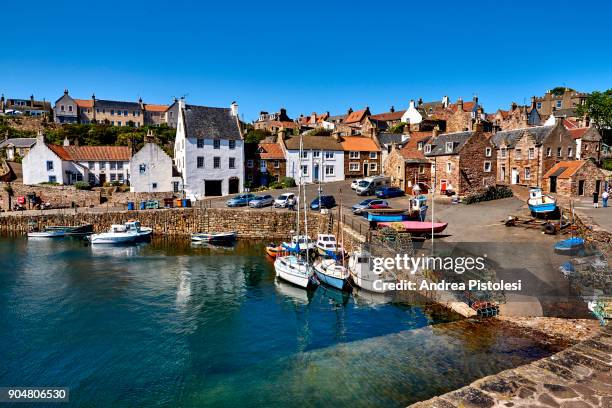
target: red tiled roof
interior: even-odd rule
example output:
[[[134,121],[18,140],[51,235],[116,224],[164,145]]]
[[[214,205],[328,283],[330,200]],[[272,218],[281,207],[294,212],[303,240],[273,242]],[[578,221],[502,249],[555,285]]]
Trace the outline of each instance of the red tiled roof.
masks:
[[[70,160],[79,161],[129,161],[132,155],[130,147],[124,146],[66,146],[62,148],[68,153]]]
[[[590,128],[586,127],[584,128],[576,128],[568,129],[568,131],[574,140],[582,138],[583,136],[589,129]]]
[[[78,107],[85,108],[92,108],[93,106],[93,100],[74,99]]]
[[[167,111],[168,107],[167,105],[162,105],[146,104],[145,107],[145,111],[159,112],[163,112]]]
[[[369,117],[376,120],[385,121],[389,121],[400,120],[403,115],[406,111],[407,110],[399,110],[401,111],[389,112],[381,113],[373,115]]]
[[[366,113],[368,109],[366,109],[368,108],[352,112],[346,116],[345,120],[342,122],[348,124],[352,123],[361,122]]]
[[[279,128],[283,127],[284,128],[289,129],[293,129],[298,127],[298,126],[295,122],[291,121],[272,121],[268,124],[271,126],[275,126]]]
[[[344,137],[341,144],[344,151],[367,151],[372,152],[380,150],[374,140],[368,137],[360,136],[350,136]]]
[[[571,161],[563,161],[559,162],[552,167],[543,177],[546,178],[563,168],[566,169],[556,177],[565,179],[569,178],[577,172],[586,162],[585,160],[573,160]]]
[[[258,146],[259,156],[263,159],[275,159],[277,160],[285,158],[283,151],[280,145],[276,143],[259,143]]]
[[[579,125],[575,122],[567,119],[563,119],[563,125],[564,125],[566,129],[574,129],[579,127]]]
[[[422,141],[424,146],[428,139],[432,136],[432,132],[411,132],[409,141],[400,149],[400,154],[406,159],[426,159],[423,150],[418,150],[418,143]]]
[[[72,160],[70,155],[69,152],[67,152],[63,146],[56,145],[52,144],[47,144],[47,147],[53,152],[61,159],[67,161],[68,161]]]

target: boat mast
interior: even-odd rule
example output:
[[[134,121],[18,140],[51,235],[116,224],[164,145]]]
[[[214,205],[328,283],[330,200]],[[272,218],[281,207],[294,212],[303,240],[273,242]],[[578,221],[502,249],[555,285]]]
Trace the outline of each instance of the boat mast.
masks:
[[[296,238],[297,242],[298,252],[300,248],[300,206],[299,202],[301,198],[300,195],[301,195],[303,178],[302,164],[303,146],[303,141],[302,134],[300,134],[299,153],[299,169],[298,190],[296,200],[297,211],[296,218]]]
[[[304,221],[305,237],[304,237],[306,245],[306,264],[308,267],[309,263],[309,239],[308,232],[307,213],[306,200],[306,196],[305,185],[303,189],[302,188],[303,194],[303,201],[304,217]]]

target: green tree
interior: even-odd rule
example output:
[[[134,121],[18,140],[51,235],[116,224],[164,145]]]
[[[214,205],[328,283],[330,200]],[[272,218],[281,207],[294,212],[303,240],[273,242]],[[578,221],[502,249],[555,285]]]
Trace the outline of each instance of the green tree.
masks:
[[[609,89],[604,92],[595,91],[588,96],[583,104],[578,106],[576,110],[577,115],[582,116],[586,115],[604,137],[612,127],[612,89]],[[609,136],[605,142],[605,143],[610,144]]]
[[[266,130],[250,128],[251,129],[247,129],[247,132],[245,136],[245,143],[258,143],[267,137],[272,135],[272,133]]]

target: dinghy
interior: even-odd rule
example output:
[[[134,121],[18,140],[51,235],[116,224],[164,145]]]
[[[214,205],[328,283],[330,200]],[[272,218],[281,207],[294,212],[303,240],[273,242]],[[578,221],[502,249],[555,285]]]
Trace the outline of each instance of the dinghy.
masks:
[[[557,242],[554,246],[555,252],[565,254],[570,254],[578,251],[584,248],[584,239],[579,237],[573,237],[568,239]]]
[[[191,235],[191,241],[196,242],[231,242],[235,240],[237,236],[237,232],[222,232],[220,233],[195,233]]]
[[[271,257],[275,258],[286,251],[285,250],[282,245],[276,245],[271,243],[271,244],[266,245],[265,250],[266,254]]]
[[[557,209],[556,199],[550,196],[542,194],[542,189],[538,188],[532,188],[529,192],[530,196],[527,202],[529,209],[532,214],[536,215],[543,214],[547,214],[553,212]]]

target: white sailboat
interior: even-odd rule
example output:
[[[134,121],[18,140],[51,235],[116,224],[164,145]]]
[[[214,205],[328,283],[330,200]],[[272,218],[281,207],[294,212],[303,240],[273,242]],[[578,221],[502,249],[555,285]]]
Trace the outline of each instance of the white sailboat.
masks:
[[[374,271],[372,267],[373,261],[372,256],[367,251],[354,251],[349,258],[348,267],[354,284],[361,289],[372,292],[381,293],[391,292],[384,289],[386,287],[385,283],[396,283],[397,279],[384,273],[383,274],[379,274]]]
[[[276,275],[277,277],[300,287],[305,288],[316,285],[317,283],[312,265],[310,265],[310,253],[311,249],[309,244],[306,199],[305,190],[302,181],[302,176],[300,175],[298,186],[298,198],[303,191],[304,231],[304,235],[301,237],[299,228],[300,220],[300,209],[298,204],[296,220],[296,231],[297,245],[291,246],[283,244],[291,254],[287,256],[277,257],[274,264]],[[301,251],[300,238],[303,238],[305,242],[305,257],[301,255]],[[303,149],[303,143],[302,136],[300,136],[300,156]]]

